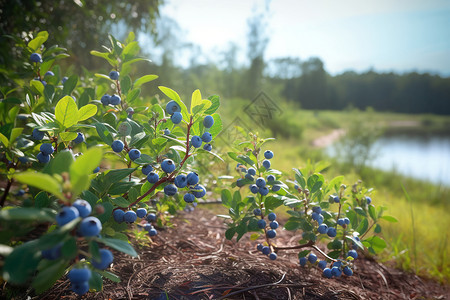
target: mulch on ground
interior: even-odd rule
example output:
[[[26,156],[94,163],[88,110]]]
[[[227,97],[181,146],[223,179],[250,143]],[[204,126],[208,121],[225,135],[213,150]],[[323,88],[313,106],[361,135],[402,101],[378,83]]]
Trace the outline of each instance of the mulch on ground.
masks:
[[[226,228],[222,220],[206,209],[196,209],[193,213],[183,212],[174,221],[175,227],[161,231],[148,246],[136,247],[140,258],[134,258],[115,252],[114,266],[110,269],[123,280],[118,284],[105,279],[103,292],[85,294],[82,299],[232,299],[422,299],[449,299],[450,288],[386,266],[370,259],[358,258],[355,263],[355,274],[351,277],[342,276],[336,279],[323,278],[318,268],[303,268],[299,266],[296,251],[279,252],[277,261],[272,261],[256,250],[257,242],[245,237],[238,243],[226,240],[224,234]],[[81,299],[69,291],[69,282],[64,277],[49,291],[35,299]],[[294,233],[279,229],[276,241],[278,245],[294,245],[299,236]]]

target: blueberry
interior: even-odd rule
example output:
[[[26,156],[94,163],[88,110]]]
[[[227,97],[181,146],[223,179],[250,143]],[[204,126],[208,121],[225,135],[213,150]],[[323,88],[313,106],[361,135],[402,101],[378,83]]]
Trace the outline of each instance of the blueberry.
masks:
[[[317,220],[317,219],[319,215],[318,213],[314,212],[311,214],[311,216],[313,220]]]
[[[171,117],[171,120],[173,124],[179,124],[181,122],[182,118],[182,114],[179,112],[174,112]]]
[[[264,246],[260,243],[257,245],[257,250],[259,251],[263,251],[262,250]]]
[[[78,199],[73,203],[73,207],[74,207],[78,210],[79,214],[80,217],[84,218],[90,215],[92,208],[88,201],[82,199]]]
[[[174,162],[170,159],[166,159],[161,163],[161,167],[164,172],[168,173],[172,173],[176,168],[176,166]]]
[[[347,266],[345,268],[344,266],[343,273],[347,276],[352,276],[353,274],[353,272],[351,268]]]
[[[337,221],[337,224],[341,226],[344,226],[345,222],[343,218],[339,218]]]
[[[199,178],[198,174],[194,172],[189,172],[191,173],[188,173],[186,178],[187,180],[187,184],[190,185],[195,185],[199,182]]]
[[[277,221],[273,221],[269,223],[270,228],[275,229],[276,229],[280,226],[279,225]]]
[[[195,197],[194,195],[190,193],[186,193],[183,198],[186,203],[193,203],[195,201]]]
[[[111,102],[111,96],[108,94],[104,94],[101,98],[100,100],[103,105],[106,106],[110,104]]]
[[[263,219],[261,219],[257,221],[257,224],[258,228],[263,229],[266,227],[266,221]]]
[[[119,96],[115,94],[111,96],[110,99],[110,104],[115,105],[116,105],[120,104],[121,100],[120,96]]]
[[[142,167],[142,172],[144,175],[148,175],[149,173],[153,171],[153,166],[151,165],[146,165]]]
[[[125,211],[124,217],[124,221],[127,223],[133,223],[137,220],[137,216],[136,212],[135,212],[131,210],[130,210],[126,212]]]
[[[344,222],[347,226],[348,224],[349,226],[350,222],[349,218],[345,217],[344,220]]]
[[[76,144],[77,144],[81,143],[85,141],[85,137],[84,137],[83,133],[78,132],[78,133],[77,137],[72,141]]]
[[[199,184],[198,184],[193,188],[192,192],[196,198],[201,198],[206,195],[206,190],[204,186]]]
[[[264,187],[266,184],[266,182],[264,178],[260,177],[256,179],[256,185],[259,187]]]
[[[301,257],[300,259],[299,257],[299,262],[301,266],[305,266],[307,262],[307,258],[305,257]]]
[[[111,251],[107,249],[100,249],[99,252],[100,256],[100,260],[91,259],[93,260],[91,262],[94,267],[101,270],[108,268],[113,261],[113,255]]]
[[[276,231],[272,229],[270,231],[269,229],[266,233],[266,236],[269,238],[275,238],[276,236]]]
[[[365,198],[368,205],[370,205],[372,201],[372,199],[370,197],[366,196]]]
[[[214,119],[211,115],[207,115],[207,117],[206,115],[203,121],[203,124],[205,128],[211,128],[214,123]]]
[[[110,72],[109,75],[110,79],[114,80],[118,80],[119,76],[119,72],[118,72],[114,70]]]
[[[41,163],[48,163],[50,160],[50,155],[46,155],[41,152],[39,152],[36,157],[37,157],[38,161]]]
[[[209,144],[205,144],[203,148],[203,149],[207,151],[211,151],[212,149],[212,145],[208,143]]]
[[[174,196],[177,192],[177,187],[173,184],[169,184],[164,187],[164,193],[168,196]]]
[[[333,262],[332,267],[335,267],[340,268],[342,266],[342,262],[340,261],[335,261],[337,262]]]
[[[245,174],[245,178],[251,181],[252,183],[254,180],[254,178],[251,174],[247,173]]]
[[[333,227],[329,227],[327,231],[327,235],[330,237],[336,237],[337,233],[336,229]]]
[[[155,228],[151,228],[148,232],[150,237],[156,236],[157,234],[157,230]]]
[[[207,132],[203,133],[203,134],[201,138],[203,142],[208,143],[212,141],[212,137],[211,133]]]
[[[325,261],[319,261],[318,266],[320,269],[324,270],[326,268],[327,262]]]
[[[253,210],[253,214],[256,216],[260,216],[262,213],[261,209],[260,208],[256,208]]]
[[[327,268],[323,269],[323,276],[327,278],[332,278],[332,276],[333,276],[330,268]]]
[[[156,221],[156,214],[152,213],[149,213],[147,216],[146,220],[149,222],[153,222]]]
[[[86,282],[90,279],[92,274],[90,269],[84,268],[75,268],[71,270],[70,270],[67,275],[68,278],[72,284],[75,283]]]
[[[97,236],[100,232],[102,229],[102,225],[98,218],[94,217],[91,216],[86,218],[81,221],[79,228],[79,233],[80,231],[81,236],[88,237]]]
[[[339,197],[336,195],[330,195],[329,202],[331,203],[335,202],[333,203],[339,203],[340,201]]]
[[[54,76],[55,74],[51,71],[47,71],[44,75],[44,77],[50,76]]]
[[[174,180],[174,184],[179,188],[183,188],[187,186],[187,179],[186,175],[182,174],[180,174],[176,176]]]
[[[316,221],[317,221],[319,225],[323,223],[324,219],[323,216],[319,214]]]
[[[49,155],[53,153],[54,152],[54,148],[53,148],[52,144],[48,143],[42,143],[40,147],[40,151],[45,155]]]
[[[148,182],[153,184],[159,181],[159,176],[158,174],[154,172],[150,172],[147,176],[147,178]]]
[[[337,267],[332,267],[331,272],[332,276],[339,277],[340,277],[342,273],[340,269]]]
[[[22,189],[19,189],[15,194],[15,196],[20,197],[24,195],[25,193],[26,192]]]
[[[358,256],[358,255],[356,251],[357,250],[349,250],[347,254],[347,256],[350,256],[354,258],[355,260]]]
[[[313,264],[317,261],[317,257],[314,253],[310,253],[308,257],[308,261]]]
[[[277,258],[277,254],[273,252],[269,254],[269,258],[272,260],[276,260]]]
[[[276,192],[280,190],[281,188],[281,186],[279,185],[273,185],[272,187],[272,191]]]
[[[38,63],[42,63],[42,58],[40,54],[38,53],[32,53],[30,56],[30,58],[31,62]]]
[[[18,159],[22,164],[26,164],[28,162],[28,158],[25,156],[21,156],[23,157],[19,157]]]
[[[251,167],[247,170],[247,173],[253,176],[257,175],[256,174],[256,172],[255,168]]]
[[[137,217],[142,218],[144,218],[147,214],[147,210],[144,208],[138,208],[136,211],[136,213]]]
[[[43,131],[41,131],[36,128],[34,128],[32,132],[32,138],[36,140],[42,140],[44,138],[45,132]]]
[[[170,135],[171,133],[171,131],[167,128],[165,128],[164,131],[164,135]]]
[[[274,175],[271,174],[266,177],[267,182],[275,181],[276,179]]]
[[[59,226],[62,226],[79,217],[79,212],[75,207],[71,206],[64,206],[60,211],[56,217],[56,221]]]
[[[134,113],[135,112],[133,108],[132,107],[128,107],[126,110],[127,113],[129,118],[131,118],[130,115],[131,117]]]
[[[251,186],[250,184],[250,191],[255,194],[258,193],[259,189],[257,185],[256,184],[252,184]]]
[[[241,187],[243,187],[245,184],[244,179],[240,178],[238,180],[237,178],[236,185],[236,186]]]
[[[67,78],[69,77],[65,76],[61,79],[61,83],[63,84],[69,79]]]
[[[268,246],[264,246],[262,250],[260,251],[265,255],[269,255],[271,250],[270,249]]]
[[[318,226],[318,231],[320,234],[324,234],[327,233],[328,229],[328,226],[326,224],[322,224]]]
[[[197,137],[196,135],[191,138],[191,145],[196,148],[199,148],[200,147],[202,143],[202,139],[198,136]]]
[[[318,214],[320,214],[322,211],[321,207],[317,206],[316,206],[312,208],[312,211]]]
[[[269,190],[267,186],[263,186],[265,187],[260,187],[258,191],[262,196],[266,196],[269,192]]]
[[[114,152],[119,153],[122,151],[123,151],[124,147],[124,143],[120,140],[116,140],[112,142],[111,147]]]
[[[267,149],[264,153],[264,157],[267,159],[272,159],[274,155],[272,151],[268,150]]]
[[[276,214],[272,212],[268,214],[268,219],[271,221],[275,221],[277,216],[276,215]]]
[[[166,106],[166,112],[171,115],[176,112],[181,112],[181,108],[176,101],[172,100],[168,102]]]
[[[120,223],[124,222],[124,216],[125,212],[123,210],[117,209],[115,211],[114,209],[113,216],[114,220],[118,223]]]
[[[263,164],[263,165],[266,169],[270,169],[271,165],[270,161],[266,159],[267,160],[264,160],[262,164]]]
[[[137,149],[131,149],[128,154],[130,159],[133,161],[137,159],[141,156],[141,152]]]

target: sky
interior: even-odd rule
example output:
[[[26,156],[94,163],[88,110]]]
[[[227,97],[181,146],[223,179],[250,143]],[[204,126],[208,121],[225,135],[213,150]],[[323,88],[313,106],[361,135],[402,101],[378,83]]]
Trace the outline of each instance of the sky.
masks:
[[[265,59],[290,56],[306,60],[310,57],[318,57],[322,59],[328,72],[334,75],[349,70],[363,72],[371,69],[381,72],[393,71],[400,73],[412,71],[436,73],[445,76],[450,76],[450,0],[264,0],[166,0],[166,4],[161,9],[161,15],[170,17],[178,23],[187,42],[199,45],[203,53],[210,59],[216,59],[218,54],[232,42],[239,46],[242,62],[245,58],[248,28],[247,21],[255,12],[265,12],[266,31],[270,39],[265,54]]]

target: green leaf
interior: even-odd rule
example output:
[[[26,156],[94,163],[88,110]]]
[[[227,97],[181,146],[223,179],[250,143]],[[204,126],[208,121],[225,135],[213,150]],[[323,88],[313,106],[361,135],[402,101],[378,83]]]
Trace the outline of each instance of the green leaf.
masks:
[[[109,238],[104,238],[100,239],[95,239],[100,243],[102,243],[114,249],[134,257],[137,257],[137,254],[133,247],[127,242],[121,240]]]
[[[72,185],[72,194],[77,195],[89,188],[90,184],[89,176],[97,166],[99,166],[103,156],[103,150],[99,147],[94,147],[87,150],[83,155],[79,157],[71,164],[70,169],[70,178]]]
[[[295,177],[297,182],[302,189],[305,189],[306,187],[306,181],[303,175],[301,175],[300,171],[298,169],[294,169],[295,173]]]
[[[72,97],[66,96],[59,100],[55,108],[55,117],[57,122],[64,128],[68,128],[78,123],[78,109],[76,104]]]
[[[380,233],[382,230],[381,226],[378,224],[377,223],[374,229],[375,234],[376,233]]]
[[[121,54],[124,59],[126,56],[130,56],[132,57],[138,54],[140,50],[140,48],[137,41],[133,41],[126,45]]]
[[[283,199],[276,197],[272,196],[267,196],[264,202],[264,205],[267,210],[272,210],[282,205],[283,205],[284,201]]]
[[[30,171],[31,172],[26,172],[13,175],[15,179],[21,182],[48,192],[65,201],[65,198],[61,191],[61,186],[59,182],[53,177],[47,174],[42,173],[38,172],[34,172]]]
[[[188,116],[188,112],[186,106],[181,100],[180,96],[173,90],[169,88],[162,86],[157,87],[168,97],[173,100],[176,101],[179,106],[180,106],[182,115],[184,120],[189,120]]]
[[[119,207],[128,207],[129,203],[130,204],[125,198],[121,197],[116,197],[118,198],[113,198],[112,200],[115,205]]]
[[[94,271],[92,271],[92,275],[89,281],[89,286],[90,290],[99,291],[101,291],[103,287],[103,282],[102,277],[98,272]]]
[[[45,88],[43,84],[38,80],[31,80],[30,84],[32,88],[34,88],[41,96],[44,95],[44,90]]]
[[[114,58],[112,54],[105,52],[101,52],[93,50],[89,52],[91,55],[103,58],[109,62],[111,66],[115,66],[117,63],[117,62]],[[96,73],[95,75],[97,75]],[[108,78],[109,80],[109,77]]]
[[[398,221],[395,217],[389,216],[381,216],[381,219],[388,221],[388,222],[397,223]]]
[[[36,52],[42,45],[42,44],[46,42],[48,38],[48,32],[46,31],[42,31],[37,34],[36,38],[32,39],[28,44],[27,46],[31,49],[32,52]]]
[[[1,133],[0,134],[0,141],[5,145],[3,146],[7,147],[9,146],[9,142],[7,138]]]
[[[202,97],[200,91],[200,90],[196,89],[192,94],[190,106],[190,111],[192,115],[193,111],[193,108],[197,106],[202,104]]]
[[[120,277],[108,271],[95,271],[98,272],[100,274],[104,277],[112,281],[117,283],[121,282]]]
[[[62,141],[67,142],[71,141],[77,138],[78,134],[77,132],[62,132],[61,131],[60,136],[62,140]]]
[[[66,95],[70,95],[75,88],[78,82],[78,76],[76,75],[72,75],[66,80],[63,86],[63,94]],[[73,102],[73,99],[72,100]]]
[[[223,189],[221,192],[221,200],[223,205],[228,208],[232,207],[231,205],[232,197],[231,192],[227,189]]]
[[[98,134],[102,141],[106,143],[106,144],[110,146],[114,140],[111,133],[107,127],[104,123],[94,123],[93,125],[95,126]]]
[[[127,98],[127,102],[130,103],[131,103],[139,97],[141,90],[138,88],[132,90],[128,93]]]
[[[357,232],[361,235],[365,233],[367,231],[369,224],[368,220],[366,218],[362,219],[362,220],[359,225],[356,229]]]
[[[2,276],[4,280],[12,284],[25,284],[31,275],[33,275],[41,258],[41,253],[36,249],[38,242],[35,240],[28,242],[14,248],[11,254],[5,259],[4,264],[2,270]]]
[[[12,145],[14,143],[18,136],[22,133],[24,128],[19,128],[15,127],[17,128],[13,128],[11,132],[9,141]]]
[[[212,116],[214,120],[214,123],[212,127],[208,130],[211,134],[213,138],[213,139],[222,131],[223,127],[222,121],[219,115],[220,114],[213,114]]]
[[[291,231],[296,230],[300,228],[301,228],[301,223],[297,221],[292,220],[288,220],[285,224],[284,227],[285,229]]]
[[[154,80],[158,78],[158,76],[156,75],[146,75],[139,78],[134,82],[133,87],[133,88],[137,88],[141,86],[143,84]]]
[[[50,104],[51,103],[53,102],[54,92],[55,94],[55,89],[53,85],[49,84],[47,84],[44,88],[44,96]]]
[[[211,115],[216,112],[220,105],[220,100],[219,96],[215,95],[209,97],[207,98],[211,101],[211,105],[204,113],[204,114],[209,115]]]
[[[255,167],[255,163],[253,161],[249,156],[245,155],[239,155],[236,157],[242,160],[247,164],[251,166]]]
[[[226,239],[231,240],[236,232],[236,228],[235,227],[231,227],[233,228],[228,228],[230,229],[226,230],[225,235]]]
[[[344,178],[344,176],[337,176],[330,181],[328,185],[325,193],[327,193],[331,191],[334,188],[335,191],[337,192],[341,185]]]
[[[365,217],[367,217],[367,215],[365,211],[360,207],[355,207],[354,210],[356,213]]]
[[[120,86],[122,93],[122,94],[127,95],[129,90],[130,90],[131,86],[131,78],[127,75],[125,76],[123,76],[120,82]]]
[[[377,217],[375,207],[373,205],[369,205],[368,209],[370,217],[372,218],[372,220],[376,222],[377,221]]]
[[[0,210],[0,220],[5,221],[29,221],[50,222],[54,222],[55,218],[55,214],[50,210],[48,210],[37,208],[17,207],[19,208],[6,209]]]
[[[71,237],[66,241],[65,241],[61,249],[61,253],[64,258],[68,260],[70,260],[76,257],[78,252],[77,244],[75,238]]]
[[[132,173],[137,169],[135,168],[126,168],[124,169],[118,169],[112,170],[107,173],[104,178],[104,182],[109,185],[117,182],[121,180],[126,177]]]
[[[86,105],[81,107],[78,112],[78,121],[83,121],[93,116],[97,113],[97,106],[93,104],[88,104]]]
[[[74,160],[74,158],[71,152],[67,151],[62,151],[57,153],[55,157],[51,160],[50,161],[44,169],[43,172],[47,173],[56,174],[60,174],[64,172],[68,172],[70,167]]]

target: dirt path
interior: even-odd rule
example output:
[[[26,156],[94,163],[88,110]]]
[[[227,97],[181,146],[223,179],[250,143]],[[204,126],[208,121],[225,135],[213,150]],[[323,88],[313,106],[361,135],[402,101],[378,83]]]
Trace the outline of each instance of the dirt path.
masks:
[[[315,267],[307,268],[299,267],[296,253],[279,252],[279,259],[272,261],[256,251],[255,246],[257,242],[244,238],[238,243],[224,239],[225,228],[221,219],[204,209],[198,209],[191,213],[184,213],[175,220],[175,228],[161,231],[153,243],[137,249],[140,254],[139,260],[115,252],[115,263],[111,271],[122,277],[122,282],[114,283],[105,279],[103,292],[86,294],[82,299],[240,299],[400,299],[448,299],[446,295],[450,295],[449,286],[441,286],[437,283],[382,265],[370,259],[358,258],[356,262],[355,275],[351,277],[342,277],[335,279],[326,279],[321,276],[321,271]],[[65,279],[58,282],[51,291],[34,299],[79,299],[69,289],[69,282]],[[298,233],[279,230],[276,241],[280,245],[292,245],[298,238]]]
[[[318,148],[324,148],[332,144],[345,134],[345,130],[343,129],[333,129],[331,133],[324,135],[313,140],[311,143],[312,146]]]

